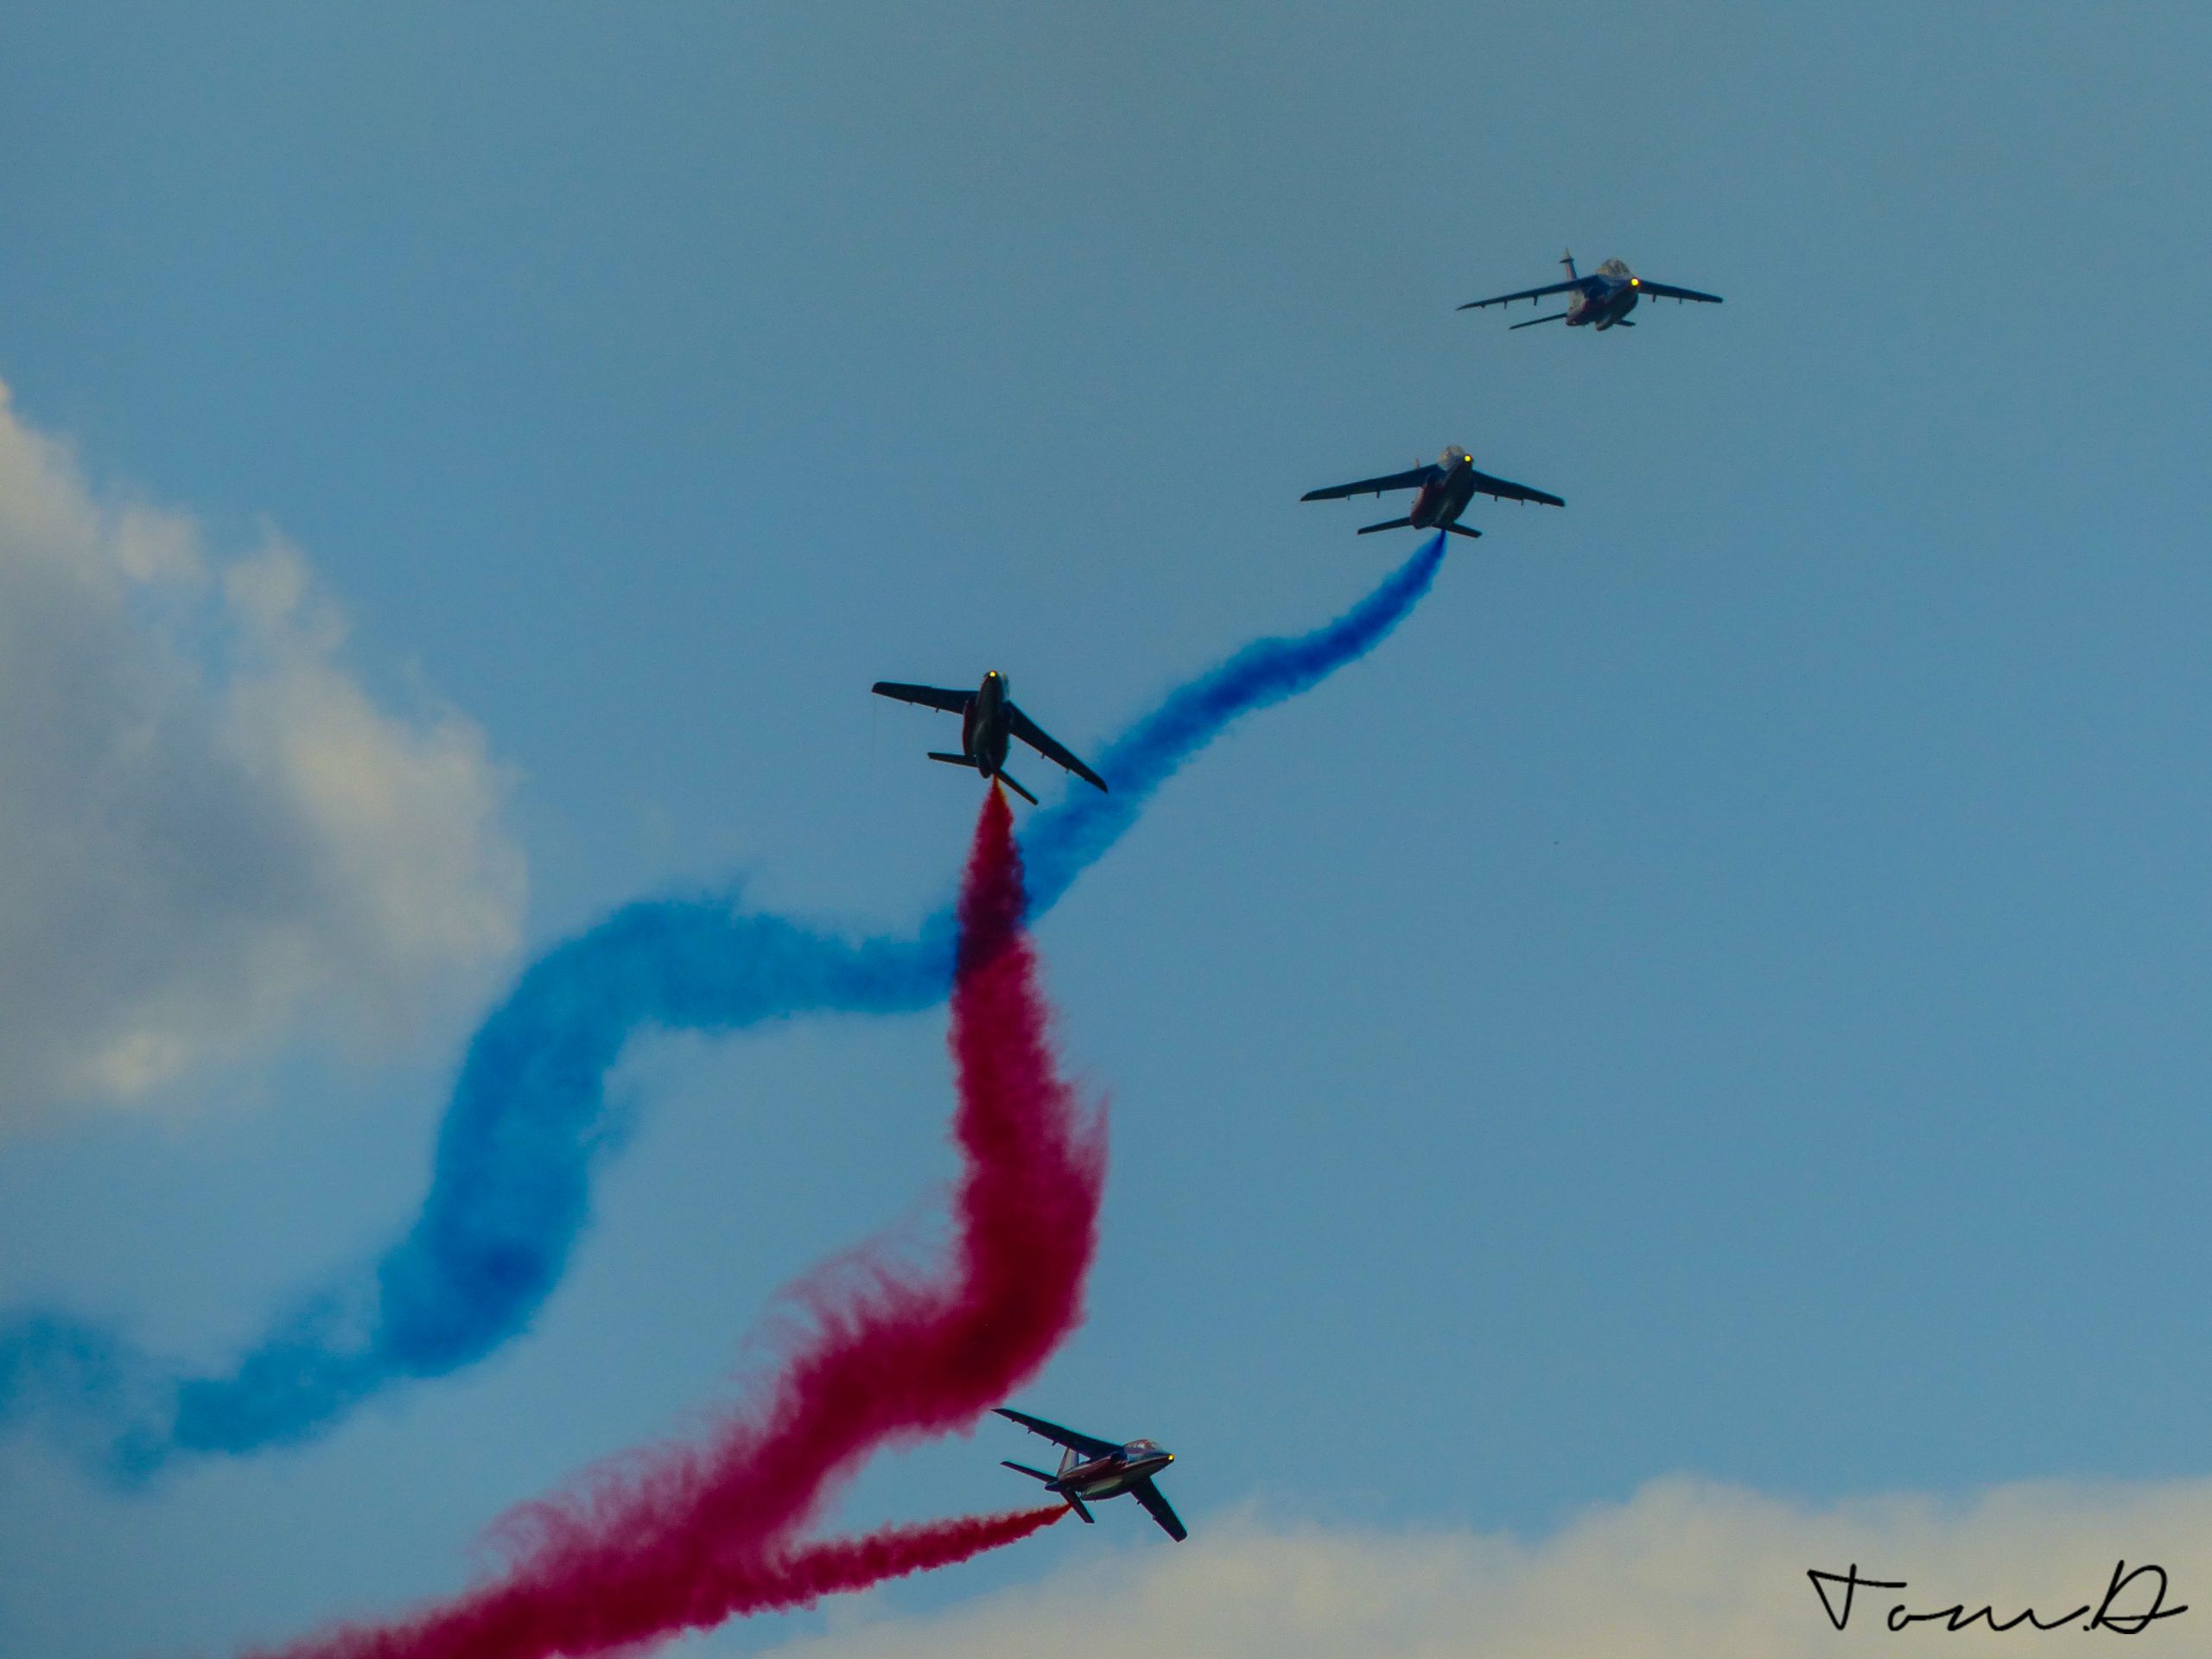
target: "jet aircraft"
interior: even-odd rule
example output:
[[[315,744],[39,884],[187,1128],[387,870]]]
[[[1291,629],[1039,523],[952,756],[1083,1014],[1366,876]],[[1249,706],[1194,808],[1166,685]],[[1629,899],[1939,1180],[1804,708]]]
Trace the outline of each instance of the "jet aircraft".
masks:
[[[1133,1494],[1169,1537],[1179,1542],[1188,1537],[1186,1529],[1152,1478],[1175,1459],[1149,1439],[1120,1444],[1092,1437],[1009,1408],[998,1408],[998,1414],[1065,1448],[1057,1474],[1003,1459],[1003,1465],[1042,1481],[1049,1491],[1063,1497],[1083,1522],[1094,1522],[1085,1501],[1096,1501],[1125,1493]]]
[[[1723,302],[1720,296],[1649,281],[1637,276],[1622,259],[1608,259],[1589,276],[1579,275],[1571,251],[1561,258],[1569,277],[1564,282],[1471,302],[1459,307],[1461,310],[1497,305],[1506,306],[1523,299],[1533,302],[1554,294],[1567,294],[1567,310],[1512,325],[1515,330],[1562,319],[1570,327],[1594,326],[1600,332],[1615,326],[1635,326],[1627,316],[1643,297],[1663,297],[1682,302]]]
[[[1436,464],[1418,467],[1408,472],[1312,491],[1300,499],[1305,501],[1345,499],[1354,495],[1411,488],[1418,492],[1408,516],[1362,527],[1357,534],[1403,527],[1440,530],[1474,539],[1482,532],[1456,522],[1478,492],[1498,499],[1563,506],[1565,502],[1557,496],[1486,474],[1473,468],[1471,455],[1459,447],[1446,448]]]
[[[929,759],[976,768],[986,779],[997,779],[1035,805],[1037,798],[1003,768],[1011,739],[1015,737],[1103,791],[1108,785],[1086,764],[1039,728],[1007,695],[1007,681],[998,671],[988,672],[976,692],[880,681],[871,688],[877,696],[962,715],[963,750],[959,754],[930,751]]]

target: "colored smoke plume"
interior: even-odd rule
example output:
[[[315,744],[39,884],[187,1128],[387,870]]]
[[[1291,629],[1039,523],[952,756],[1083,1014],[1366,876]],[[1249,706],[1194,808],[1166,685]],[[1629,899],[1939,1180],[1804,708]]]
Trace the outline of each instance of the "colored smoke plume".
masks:
[[[1058,1507],[896,1528],[860,1538],[796,1547],[791,1541],[875,1449],[963,1427],[1035,1374],[1081,1318],[1083,1283],[1094,1252],[1104,1167],[1103,1122],[1082,1112],[1054,1065],[1033,947],[1025,931],[1021,865],[1003,791],[988,791],[962,887],[950,1038],[960,1098],[953,1131],[962,1155],[950,1269],[920,1275],[868,1254],[799,1286],[812,1323],[760,1404],[733,1417],[702,1447],[655,1452],[606,1470],[581,1492],[525,1507],[505,1525],[516,1559],[495,1582],[390,1624],[345,1628],[279,1651],[283,1659],[538,1659],[614,1653],[749,1611],[785,1605],[963,1558],[1025,1535],[1055,1518]]]
[[[1237,717],[1300,694],[1381,644],[1427,592],[1442,563],[1446,537],[1440,532],[1358,604],[1324,627],[1300,637],[1259,640],[1173,693],[1106,747],[1096,764],[1112,786],[1112,794],[1084,791],[1054,810],[1036,815],[1024,840],[1033,913],[1040,913],[1060,898],[1079,874],[1104,854],[1137,818],[1156,789]]]
[[[950,910],[926,918],[912,936],[849,939],[781,916],[741,908],[734,894],[634,903],[543,955],[473,1038],[439,1133],[429,1192],[414,1223],[366,1269],[340,1272],[296,1300],[229,1369],[192,1376],[110,1330],[64,1313],[35,1311],[0,1321],[0,1420],[37,1414],[91,1465],[128,1484],[182,1456],[245,1453],[319,1435],[382,1390],[472,1365],[523,1332],[560,1281],[589,1215],[593,1175],[611,1150],[604,1078],[640,1029],[734,1033],[782,1016],[837,1011],[874,1014],[922,1010],[944,996],[952,977],[955,927]],[[1444,556],[1440,534],[1344,615],[1306,635],[1259,641],[1169,695],[1097,757],[1113,793],[1079,790],[1065,804],[1032,816],[1025,839],[1032,916],[1043,913],[1135,821],[1156,789],[1239,715],[1300,694],[1380,644],[1428,591]]]
[[[1013,1543],[1064,1518],[1071,1510],[1063,1503],[1023,1510],[887,1528],[860,1537],[821,1541],[796,1548],[787,1554],[740,1571],[743,1611],[781,1611],[810,1605],[823,1595],[856,1591],[894,1579],[959,1563],[988,1550]]]

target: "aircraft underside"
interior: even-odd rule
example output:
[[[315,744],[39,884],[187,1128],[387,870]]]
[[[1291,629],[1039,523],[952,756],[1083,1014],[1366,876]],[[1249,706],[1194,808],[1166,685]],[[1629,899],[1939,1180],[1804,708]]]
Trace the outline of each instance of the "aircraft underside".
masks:
[[[1076,1494],[1088,1501],[1094,1501],[1123,1494],[1135,1483],[1127,1477],[1117,1474],[1079,1483],[1063,1483]]]

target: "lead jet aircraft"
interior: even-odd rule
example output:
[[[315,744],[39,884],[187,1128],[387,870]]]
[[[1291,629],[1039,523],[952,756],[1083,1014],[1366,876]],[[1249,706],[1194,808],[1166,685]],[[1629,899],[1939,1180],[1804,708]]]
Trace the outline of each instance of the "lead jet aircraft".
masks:
[[[1003,1465],[1041,1480],[1051,1491],[1063,1497],[1084,1523],[1094,1523],[1084,1500],[1096,1501],[1125,1493],[1135,1496],[1164,1531],[1179,1543],[1187,1537],[1187,1529],[1152,1481],[1175,1457],[1148,1439],[1120,1444],[1089,1436],[1009,1408],[998,1408],[997,1414],[1065,1448],[1057,1474],[1003,1459]]]
[[[1497,499],[1564,506],[1561,498],[1476,471],[1470,453],[1452,446],[1443,450],[1438,462],[1399,474],[1312,491],[1300,499],[1304,501],[1344,499],[1356,495],[1410,488],[1418,491],[1408,516],[1359,528],[1358,534],[1403,527],[1440,530],[1471,538],[1478,538],[1482,532],[1456,522],[1476,493],[1485,493]]]
[[[1570,327],[1594,326],[1600,332],[1615,326],[1635,326],[1627,316],[1643,297],[1670,298],[1679,302],[1723,302],[1720,296],[1649,281],[1636,276],[1620,258],[1607,259],[1590,276],[1579,275],[1571,251],[1561,261],[1568,273],[1567,281],[1464,304],[1457,309],[1478,308],[1493,305],[1506,306],[1524,299],[1533,302],[1554,294],[1567,294],[1567,310],[1512,325],[1514,330],[1562,319]]]
[[[1039,727],[1007,697],[1006,677],[992,670],[975,693],[899,683],[876,682],[871,690],[877,696],[962,715],[963,752],[958,754],[930,751],[929,759],[976,768],[987,779],[998,779],[1035,805],[1038,798],[1003,769],[1011,739],[1015,737],[1103,791],[1109,786],[1093,770]]]

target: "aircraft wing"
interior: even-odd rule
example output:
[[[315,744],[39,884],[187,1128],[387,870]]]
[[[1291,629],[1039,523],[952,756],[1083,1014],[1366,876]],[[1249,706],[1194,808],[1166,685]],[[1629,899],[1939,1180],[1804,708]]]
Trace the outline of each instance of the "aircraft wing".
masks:
[[[1458,309],[1478,308],[1496,305],[1505,305],[1522,300],[1533,301],[1548,296],[1583,289],[1589,278],[1577,278],[1567,281],[1463,304]]]
[[[1563,499],[1554,495],[1475,471],[1472,474],[1473,486],[1476,491],[1498,499],[1564,506]]]
[[[995,1408],[997,1414],[1052,1441],[1075,1451],[1085,1458],[1097,1458],[1110,1455],[1122,1450],[1122,1444],[1084,1435],[1056,1424],[1010,1408]]]
[[[1018,706],[1009,702],[1007,709],[1009,732],[1047,758],[1103,791],[1108,787],[1104,781],[1083,761],[1039,728]]]
[[[1686,301],[1717,303],[1724,302],[1720,296],[1656,283],[1638,277],[1636,283],[1637,291],[1643,295]]]
[[[1187,1539],[1187,1530],[1163,1495],[1159,1492],[1153,1480],[1148,1478],[1135,1484],[1128,1489],[1160,1526],[1173,1540],[1179,1542]]]
[[[1300,498],[1303,501],[1344,499],[1363,493],[1379,494],[1387,491],[1419,488],[1441,474],[1441,467],[1431,464],[1403,473],[1312,491]]]
[[[950,690],[893,682],[877,682],[871,688],[874,694],[892,699],[954,713],[964,713],[974,695],[972,691]]]

